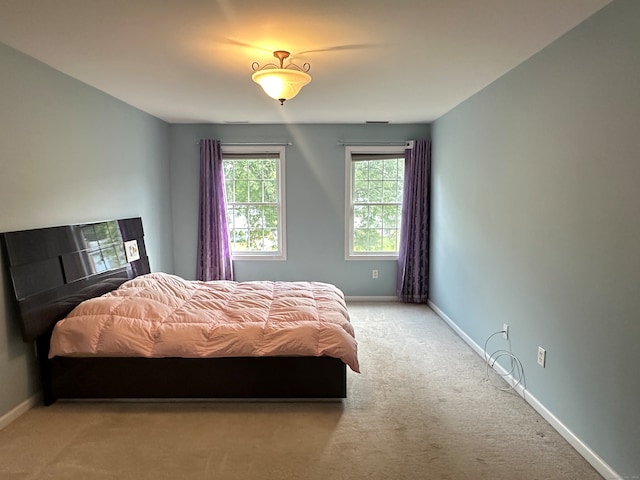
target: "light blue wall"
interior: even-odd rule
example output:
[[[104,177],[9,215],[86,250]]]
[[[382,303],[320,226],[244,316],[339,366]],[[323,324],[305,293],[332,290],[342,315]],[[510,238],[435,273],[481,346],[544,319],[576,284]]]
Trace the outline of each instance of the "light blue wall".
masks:
[[[153,270],[171,271],[173,267],[170,208],[168,125],[84,84],[62,74],[0,43],[0,232],[142,215],[147,236],[147,245]],[[11,294],[10,282],[0,260],[0,417],[40,390],[31,346],[22,342]]]
[[[640,76],[640,1],[617,0],[556,42],[435,122],[433,129],[433,194],[431,300],[480,345],[505,322],[509,324],[514,353],[523,362],[528,390],[625,479],[640,476],[640,377],[637,370],[640,363]],[[545,370],[536,364],[536,351],[539,344],[548,350]]]
[[[395,296],[396,261],[345,261],[345,149],[337,141],[374,142],[387,142],[429,138],[429,124],[397,125],[364,125],[171,125],[173,216],[176,273],[186,278],[195,278],[198,206],[199,148],[197,143],[200,138],[214,138],[226,142],[264,142],[291,141],[294,145],[286,147],[286,199],[287,261],[235,261],[234,266],[237,280],[313,280],[334,283],[349,296]],[[380,274],[377,280],[371,278],[371,269],[378,269]]]
[[[617,0],[555,43],[437,121],[433,128],[432,301],[478,343],[509,322],[514,352],[524,364],[528,390],[623,476],[640,475],[637,441],[640,436],[640,417],[637,412],[640,323],[640,201],[639,184],[640,66],[640,1]],[[0,44],[0,231],[138,215],[144,219],[152,268],[194,278],[197,222],[198,139],[215,137],[225,142],[293,141],[287,149],[287,262],[235,262],[238,279],[322,280],[337,284],[350,296],[395,295],[395,262],[344,261],[344,150],[337,141],[380,142],[429,137],[429,125],[174,125],[170,126]],[[0,264],[0,417],[38,390],[32,352],[19,336],[4,266]],[[548,350],[547,369],[536,366],[534,353],[539,344]],[[112,186],[112,192],[96,197],[96,184]],[[371,280],[371,268],[380,270],[380,280]]]

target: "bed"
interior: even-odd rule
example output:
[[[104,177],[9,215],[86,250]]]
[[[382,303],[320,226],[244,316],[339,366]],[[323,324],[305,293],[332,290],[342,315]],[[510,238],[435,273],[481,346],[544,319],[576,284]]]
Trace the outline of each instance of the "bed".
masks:
[[[23,339],[35,343],[40,370],[44,404],[49,405],[59,399],[205,399],[209,398],[244,399],[341,399],[347,396],[347,368],[358,372],[357,347],[342,294],[335,286],[313,282],[190,282],[173,275],[150,271],[141,217],[3,233],[1,237],[5,263],[11,278]],[[83,315],[89,318],[90,338],[100,338],[100,345],[125,345],[125,350],[73,350],[75,345],[93,343],[81,339],[77,322]],[[132,322],[146,340],[120,341],[120,328],[101,328],[122,326],[122,319]],[[301,323],[307,334],[293,333],[293,344],[301,348],[288,350],[283,334]],[[150,313],[150,331],[140,327],[139,311]],[[270,317],[260,321],[253,315],[278,311],[283,324]],[[241,326],[219,322],[234,311]],[[158,309],[173,313],[173,317],[157,323]],[[187,297],[197,298],[195,311],[185,311]],[[226,305],[227,312],[209,313],[212,304]],[[215,321],[210,325],[200,325],[202,316],[211,316]],[[193,341],[198,345],[197,352],[186,349],[185,345]],[[59,334],[65,324],[75,324],[66,334]],[[196,332],[184,330],[186,324],[196,324]],[[236,339],[230,332],[242,328],[243,333]],[[107,304],[106,311],[95,310],[97,304]],[[277,340],[270,348],[265,337]],[[133,291],[143,296],[136,298],[127,297]],[[336,351],[328,347],[332,342],[339,344]],[[146,342],[151,337],[161,340],[152,344]],[[217,292],[209,300],[209,290]]]

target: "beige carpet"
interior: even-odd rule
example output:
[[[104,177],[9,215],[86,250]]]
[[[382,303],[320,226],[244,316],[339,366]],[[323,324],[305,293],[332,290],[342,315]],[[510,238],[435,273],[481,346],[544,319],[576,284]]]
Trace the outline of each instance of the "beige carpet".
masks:
[[[57,403],[50,407],[36,407],[0,432],[0,479],[279,479],[529,479],[601,479],[594,469],[516,394],[499,391],[487,380],[485,364],[428,307],[390,303],[351,303],[349,307],[359,340],[362,374],[349,374],[349,398],[341,403],[232,403],[198,402],[164,403]]]

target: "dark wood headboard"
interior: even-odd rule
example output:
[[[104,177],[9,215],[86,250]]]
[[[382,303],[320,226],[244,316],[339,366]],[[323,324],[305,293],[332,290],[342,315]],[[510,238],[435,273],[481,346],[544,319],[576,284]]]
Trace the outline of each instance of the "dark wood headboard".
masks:
[[[74,307],[84,300],[101,295],[116,288],[125,281],[150,271],[144,240],[144,235],[141,217],[10,232],[0,234],[4,253],[20,315],[22,336],[25,341],[31,341],[42,335],[50,333],[53,325],[68,314]]]

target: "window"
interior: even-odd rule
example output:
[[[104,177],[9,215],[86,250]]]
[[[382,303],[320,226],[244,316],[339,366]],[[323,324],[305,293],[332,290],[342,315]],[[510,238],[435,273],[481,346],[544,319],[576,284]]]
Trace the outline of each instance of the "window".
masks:
[[[223,149],[223,167],[225,179],[225,189],[227,208],[227,221],[233,258],[286,259],[284,219],[284,147],[229,147]]]
[[[347,259],[369,259],[373,257],[380,259],[397,259],[399,246],[404,174],[404,147],[346,147],[347,209]]]

